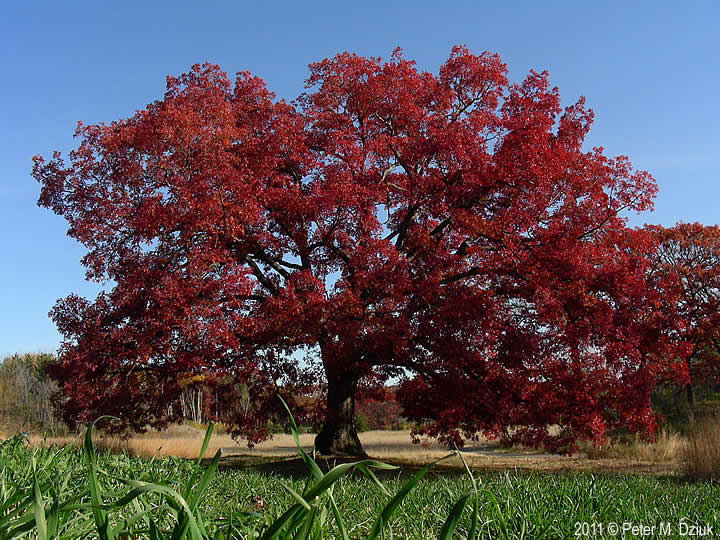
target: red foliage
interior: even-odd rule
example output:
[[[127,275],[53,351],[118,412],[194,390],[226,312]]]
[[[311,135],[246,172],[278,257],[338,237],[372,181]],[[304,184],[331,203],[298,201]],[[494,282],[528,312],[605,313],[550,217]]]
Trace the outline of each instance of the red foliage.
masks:
[[[656,301],[645,282],[645,260],[626,248],[627,233],[621,212],[649,210],[657,186],[647,173],[633,170],[626,157],[607,158],[601,148],[581,150],[593,116],[581,100],[563,110],[546,73],[531,72],[521,84],[509,84],[500,58],[456,47],[437,75],[420,71],[397,50],[388,62],[344,53],[311,65],[307,91],[292,105],[274,99],[261,80],[241,72],[233,83],[214,65],[197,66],[180,78],[169,78],[165,97],[125,120],[77,128],[80,144],[66,164],[57,153],[48,162],[36,156],[33,176],[43,185],[39,203],[69,220],[69,234],[89,248],[83,260],[89,278],[113,284],[92,303],[72,295],[56,305],[51,314],[65,338],[56,377],[68,398],[66,417],[85,420],[102,412],[119,414],[132,426],[171,421],[167,405],[178,393],[172,376],[179,372],[226,373],[238,381],[253,380],[254,417],[262,418],[273,387],[301,377],[289,354],[305,346],[319,347],[322,363],[313,370],[327,381],[329,422],[349,423],[346,404],[363,379],[377,385],[391,377],[408,376],[401,399],[408,416],[425,424],[421,431],[455,441],[458,430],[508,436],[553,447],[582,438],[601,440],[608,424],[652,429],[648,395],[656,374],[652,360],[665,343],[639,306]],[[237,418],[241,429],[256,433],[260,420]],[[546,428],[555,423],[565,429],[560,437],[548,438]]]
[[[362,415],[367,425],[368,429],[375,430],[381,430],[402,429],[404,425],[404,420],[402,416],[402,407],[394,400],[386,400],[382,401],[374,400],[373,401],[361,402],[357,404],[358,414]]]
[[[652,270],[663,278],[661,287],[663,295],[672,305],[684,325],[677,330],[676,339],[687,344],[685,357],[687,368],[686,376],[677,381],[694,385],[720,381],[720,227],[698,224],[679,223],[673,227],[647,226],[646,230],[656,239],[659,245],[652,258]],[[674,370],[670,375],[678,373]]]

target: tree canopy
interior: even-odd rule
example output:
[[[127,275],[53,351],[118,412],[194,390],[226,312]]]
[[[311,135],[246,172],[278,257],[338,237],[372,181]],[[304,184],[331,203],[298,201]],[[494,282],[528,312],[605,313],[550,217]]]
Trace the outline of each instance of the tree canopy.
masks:
[[[717,384],[720,380],[720,227],[703,225],[699,223],[679,223],[672,227],[646,226],[645,230],[657,243],[657,249],[650,253],[652,271],[662,279],[658,282],[664,298],[673,305],[667,307],[675,312],[682,323],[675,331],[675,341],[685,344],[685,371],[671,373],[670,378],[675,382],[685,382],[687,391],[688,405],[692,408],[694,404],[693,387],[702,384]]]
[[[594,115],[581,100],[563,109],[546,73],[531,72],[521,83],[509,83],[505,64],[495,55],[455,47],[437,74],[421,71],[397,51],[387,61],[344,53],[311,65],[306,92],[291,103],[276,99],[260,79],[242,71],[233,82],[215,65],[197,65],[181,77],[168,77],[166,95],[129,118],[76,129],[79,145],[65,161],[57,152],[48,160],[36,156],[33,176],[43,185],[39,203],[68,219],[68,234],[85,245],[87,277],[113,286],[91,301],[71,295],[57,304],[51,314],[64,337],[56,377],[66,393],[65,417],[83,421],[101,413],[117,414],[130,426],[163,425],[174,418],[168,405],[178,398],[177,373],[210,373],[246,386],[249,398],[224,419],[253,441],[267,436],[263,426],[276,390],[323,381],[327,406],[325,426],[315,441],[320,451],[362,452],[352,421],[357,385],[376,386],[393,377],[405,380],[398,398],[422,433],[451,442],[479,432],[554,448],[571,447],[578,438],[602,439],[609,425],[651,430],[654,422],[647,398],[667,341],[660,311],[638,308],[660,304],[656,290],[647,286],[647,258],[629,245],[624,211],[648,211],[657,187],[648,173],[634,170],[627,157],[605,157],[602,148],[582,149]],[[299,362],[297,351],[318,350],[319,361]],[[560,434],[549,436],[550,425],[561,426]]]

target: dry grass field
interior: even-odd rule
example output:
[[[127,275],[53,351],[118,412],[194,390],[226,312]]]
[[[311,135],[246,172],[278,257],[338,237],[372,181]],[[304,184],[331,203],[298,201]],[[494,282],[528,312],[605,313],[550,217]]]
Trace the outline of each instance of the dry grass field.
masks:
[[[478,470],[529,470],[553,472],[568,471],[598,471],[627,474],[673,475],[681,471],[683,454],[687,447],[687,441],[675,433],[661,432],[654,444],[638,441],[622,444],[611,444],[601,449],[584,444],[582,451],[572,456],[551,455],[527,448],[502,448],[494,441],[483,440],[469,442],[464,451],[465,459],[472,468]],[[153,431],[136,435],[126,440],[99,434],[96,438],[97,446],[127,453],[132,456],[156,457],[171,456],[197,458],[204,435],[203,429],[189,425],[176,425],[163,432]],[[448,450],[436,443],[421,445],[411,443],[410,431],[368,431],[359,435],[367,454],[374,458],[397,465],[418,465],[428,463],[448,454]],[[213,435],[206,455],[211,455],[222,448],[224,463],[284,462],[298,456],[292,435],[279,434],[251,449],[233,440],[228,434],[218,433]],[[33,444],[56,444],[79,443],[79,437],[45,438],[30,436]],[[300,434],[300,443],[308,451],[312,450],[314,434]],[[442,463],[444,467],[461,467],[460,460],[452,459]]]
[[[178,457],[197,458],[204,436],[204,430],[190,425],[175,425],[162,432],[152,431],[142,434],[137,434],[126,440],[112,436],[96,435],[96,442],[99,447],[128,452],[131,456],[158,457],[173,455]],[[367,454],[377,458],[395,458],[402,457],[429,461],[443,456],[448,453],[441,445],[434,443],[425,446],[412,444],[409,431],[368,431],[359,435]],[[288,434],[276,434],[269,440],[250,448],[243,443],[238,444],[230,435],[223,433],[214,433],[206,454],[211,455],[221,448],[226,456],[265,457],[290,457],[298,455],[293,437]],[[31,441],[35,444],[66,444],[75,442],[78,437],[45,437],[31,436]],[[308,451],[312,450],[315,434],[300,434],[300,444]]]

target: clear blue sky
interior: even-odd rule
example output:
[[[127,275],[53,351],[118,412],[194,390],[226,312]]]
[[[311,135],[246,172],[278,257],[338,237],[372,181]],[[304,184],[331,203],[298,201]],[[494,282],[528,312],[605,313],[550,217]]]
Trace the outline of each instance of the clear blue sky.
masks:
[[[98,286],[83,282],[82,247],[65,236],[66,222],[35,204],[40,190],[29,174],[32,155],[71,150],[76,122],[94,123],[126,117],[164,94],[165,75],[182,73],[195,63],[209,60],[231,73],[246,69],[263,78],[279,98],[293,99],[301,91],[308,64],[345,50],[364,55],[387,57],[397,45],[424,70],[436,71],[454,44],[466,44],[473,52],[496,51],[509,66],[511,79],[520,80],[529,69],[548,70],[566,104],[584,94],[597,116],[588,144],[604,146],[610,155],[627,154],[637,167],[652,172],[661,188],[654,213],[630,219],[635,226],[647,222],[671,225],[677,221],[717,223],[720,177],[720,2],[712,0],[692,2],[583,2],[376,1],[352,2],[163,2],[149,0],[114,2],[5,2],[0,19],[0,165],[0,225],[3,259],[0,265],[0,358],[15,352],[55,351],[60,337],[46,315],[57,299],[72,292],[94,296]]]

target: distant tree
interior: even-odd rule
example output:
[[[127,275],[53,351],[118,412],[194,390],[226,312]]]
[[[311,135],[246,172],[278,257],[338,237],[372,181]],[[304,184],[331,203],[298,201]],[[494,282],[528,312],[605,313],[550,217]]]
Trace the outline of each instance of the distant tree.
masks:
[[[653,271],[663,277],[662,295],[674,304],[670,309],[675,309],[683,323],[676,335],[678,340],[688,345],[684,358],[687,370],[684,382],[691,414],[695,403],[693,388],[700,384],[720,383],[720,227],[702,225],[698,223],[678,223],[673,227],[647,226],[646,230],[656,238],[658,247],[653,256]]]
[[[393,392],[389,392],[386,396],[369,399],[362,399],[358,400],[357,407],[358,414],[361,414],[368,428],[372,430],[380,430],[399,429],[404,426],[405,421],[402,415],[402,408],[396,400]]]
[[[17,354],[5,358],[0,365],[0,416],[2,423],[9,426],[13,429],[54,429],[59,422],[55,418],[51,399],[58,389],[56,384],[45,373],[45,369],[57,360],[52,354],[27,354]]]
[[[325,423],[315,442],[320,452],[363,453],[353,422],[357,387],[406,376],[405,410],[431,435],[461,444],[459,432],[501,435],[514,425],[523,441],[555,447],[582,438],[601,439],[608,424],[652,430],[653,418],[648,401],[659,344],[636,307],[647,298],[643,260],[618,247],[626,227],[622,212],[648,210],[657,187],[648,173],[634,170],[626,157],[607,158],[600,149],[581,150],[593,116],[581,100],[563,110],[546,73],[531,72],[519,85],[507,82],[505,66],[495,54],[474,55],[457,46],[436,75],[420,71],[397,51],[388,62],[344,53],[311,65],[306,92],[292,105],[275,99],[260,79],[241,72],[233,84],[215,65],[196,66],[180,78],[169,78],[165,97],[125,120],[77,128],[80,144],[66,164],[57,153],[48,161],[36,156],[33,176],[43,185],[39,203],[69,220],[69,235],[86,245],[87,278],[113,284],[92,302],[73,295],[57,303],[51,314],[64,337],[60,365],[53,373],[69,400],[62,411],[66,418],[85,421],[101,413],[119,414],[128,426],[166,425],[181,392],[176,373],[219,373],[248,388],[252,408],[225,418],[257,440],[276,404],[272,391],[306,383],[305,375],[325,381]],[[305,370],[292,354],[309,348],[321,359]],[[557,424],[564,428],[559,438],[548,437],[547,426]]]

